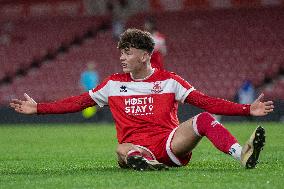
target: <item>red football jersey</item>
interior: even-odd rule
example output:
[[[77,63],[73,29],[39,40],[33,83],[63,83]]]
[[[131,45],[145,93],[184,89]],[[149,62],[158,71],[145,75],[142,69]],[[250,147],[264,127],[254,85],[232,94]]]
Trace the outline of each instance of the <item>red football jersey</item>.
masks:
[[[121,143],[129,142],[134,144],[139,140],[139,144],[147,146],[155,140],[155,136],[165,133],[169,133],[179,125],[177,114],[178,104],[179,102],[183,103],[185,99],[194,89],[189,83],[174,73],[165,71],[155,70],[153,74],[142,80],[136,80],[132,78],[130,74],[114,74],[109,77],[95,89],[89,91],[91,98],[100,106],[109,105],[111,111],[116,125],[118,142]],[[140,144],[142,140],[144,144]]]

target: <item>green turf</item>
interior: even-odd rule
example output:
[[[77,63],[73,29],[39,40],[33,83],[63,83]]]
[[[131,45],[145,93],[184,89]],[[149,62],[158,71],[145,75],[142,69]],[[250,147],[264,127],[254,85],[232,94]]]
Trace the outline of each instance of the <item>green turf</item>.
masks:
[[[115,149],[116,145],[115,131],[113,126],[100,125],[96,124],[66,125],[14,125],[0,126],[0,188],[69,188],[154,188],[227,188],[270,188],[284,188],[284,125],[279,123],[266,123],[264,126],[267,132],[267,141],[265,149],[261,155],[261,162],[256,170],[246,170],[230,157],[221,153],[214,148],[207,140],[203,140],[194,152],[192,160],[189,166],[180,168],[173,168],[168,171],[146,172],[141,172],[119,169],[116,163]],[[256,125],[251,123],[233,124],[227,124],[230,131],[239,139],[240,143],[244,143],[254,129]]]

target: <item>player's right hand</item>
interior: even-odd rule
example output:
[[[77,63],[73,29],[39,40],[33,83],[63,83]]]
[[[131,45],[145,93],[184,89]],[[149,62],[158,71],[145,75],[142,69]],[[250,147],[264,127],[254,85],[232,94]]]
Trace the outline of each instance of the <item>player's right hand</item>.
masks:
[[[11,104],[10,102],[10,107],[14,109],[17,112],[24,114],[36,114],[37,112],[37,103],[30,97],[25,93],[24,96],[26,100],[12,99]]]

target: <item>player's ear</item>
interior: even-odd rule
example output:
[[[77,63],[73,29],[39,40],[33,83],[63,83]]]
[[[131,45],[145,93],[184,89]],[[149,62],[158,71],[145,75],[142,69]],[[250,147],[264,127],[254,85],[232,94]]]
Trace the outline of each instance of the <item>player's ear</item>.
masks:
[[[149,59],[150,61],[150,54],[148,52],[144,51],[143,54],[142,58],[142,62],[148,62]]]

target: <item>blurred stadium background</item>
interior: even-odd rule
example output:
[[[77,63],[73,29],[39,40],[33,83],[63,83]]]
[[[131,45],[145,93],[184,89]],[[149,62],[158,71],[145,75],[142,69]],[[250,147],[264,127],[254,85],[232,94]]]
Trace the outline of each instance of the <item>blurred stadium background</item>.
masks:
[[[206,94],[223,98],[234,100],[237,91],[245,80],[251,80],[257,91],[265,93],[265,98],[274,100],[276,106],[274,114],[258,120],[279,121],[284,121],[284,0],[278,0],[132,0],[115,0],[126,4],[126,9],[120,14],[126,14],[126,27],[132,27],[143,28],[144,19],[150,16],[155,19],[159,30],[166,35],[168,52],[165,58],[165,68],[180,75],[198,89]],[[14,113],[7,105],[12,98],[22,98],[25,91],[38,102],[57,100],[67,96],[80,94],[82,90],[79,83],[81,73],[87,66],[88,62],[95,61],[101,79],[112,73],[121,72],[119,57],[119,52],[116,48],[117,41],[113,38],[112,27],[112,18],[110,3],[115,1],[93,0],[0,0],[0,123],[59,122],[88,122],[93,121],[112,122],[112,118],[107,107],[92,118],[87,120],[79,113],[64,115],[34,116],[25,116]],[[180,116],[181,120],[188,118],[200,111],[196,108],[183,104],[180,108]],[[223,117],[227,121],[233,121],[247,119],[239,117]]]

